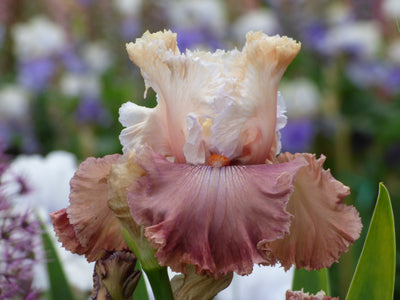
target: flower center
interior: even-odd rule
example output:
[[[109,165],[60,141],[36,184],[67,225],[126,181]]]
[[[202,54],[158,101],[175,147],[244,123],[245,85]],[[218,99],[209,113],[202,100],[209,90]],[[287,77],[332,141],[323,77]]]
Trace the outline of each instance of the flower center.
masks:
[[[230,163],[228,158],[222,155],[216,154],[211,154],[209,158],[208,159],[208,165],[214,167],[219,167],[228,166]]]

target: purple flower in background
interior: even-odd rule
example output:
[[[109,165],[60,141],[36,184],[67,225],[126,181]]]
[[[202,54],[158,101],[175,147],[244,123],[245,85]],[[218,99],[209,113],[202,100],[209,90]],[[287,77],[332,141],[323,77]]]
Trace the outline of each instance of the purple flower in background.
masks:
[[[68,71],[75,73],[82,73],[86,71],[87,69],[87,65],[86,67],[85,63],[81,57],[72,49],[68,49],[61,54],[61,58],[63,62],[63,64]]]
[[[104,123],[107,119],[107,115],[100,101],[97,97],[83,97],[76,111],[76,116],[79,121],[79,122],[86,123]]]
[[[222,47],[220,40],[211,32],[207,28],[203,28],[199,27],[200,28],[182,28],[174,29],[175,32],[177,32],[177,41],[179,48],[183,50],[188,49],[192,49],[201,46],[208,48],[211,50],[215,50]]]
[[[286,127],[281,130],[281,134],[282,150],[285,151],[294,153],[298,152],[300,153],[305,152],[309,152],[310,150],[316,133],[313,121],[309,119],[292,120],[287,121]]]
[[[140,21],[139,23],[138,19],[132,18],[126,17],[128,18],[123,19],[120,25],[120,33],[123,39],[128,41],[134,39],[140,35],[140,29],[141,31],[140,25]]]
[[[362,88],[376,87],[383,84],[387,79],[388,69],[382,61],[374,60],[362,61],[355,61],[347,65],[346,74],[353,83]]]
[[[40,232],[40,225],[29,210],[22,211],[15,208],[12,204],[10,200],[13,195],[4,194],[4,187],[10,182],[0,180],[0,281],[1,292],[0,295],[0,300],[7,299],[39,299],[39,293],[33,286],[33,273],[34,265],[39,262],[34,251]],[[8,166],[0,144],[0,177]],[[20,177],[18,184],[22,182]]]
[[[54,62],[51,58],[39,58],[31,60],[27,61],[24,61],[19,64],[19,81],[22,85],[31,90],[36,91],[41,91],[45,89],[48,85],[50,81],[56,70],[56,66]]]
[[[316,51],[324,53],[326,49],[326,44],[325,40],[327,31],[327,25],[320,21],[313,21],[315,22],[311,22],[305,26],[305,28],[303,32],[303,42],[305,46],[310,48]]]
[[[386,91],[390,94],[396,94],[400,92],[400,66],[396,65],[398,66],[392,66],[388,72],[387,75],[385,82],[384,80],[384,85],[385,91]]]

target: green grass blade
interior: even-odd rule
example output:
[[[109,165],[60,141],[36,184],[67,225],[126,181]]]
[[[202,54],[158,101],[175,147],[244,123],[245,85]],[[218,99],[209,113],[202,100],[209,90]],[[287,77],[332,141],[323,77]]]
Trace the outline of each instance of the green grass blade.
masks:
[[[380,185],[378,198],[369,229],[360,258],[347,295],[346,300],[357,300],[361,299],[378,300],[392,300],[394,293],[395,265],[395,258],[396,252],[395,247],[395,231],[393,213],[389,194],[385,186],[381,183]]]
[[[54,300],[74,300],[73,294],[63,270],[61,262],[56,251],[56,249],[50,236],[42,222],[41,221],[42,235],[42,239],[44,248],[46,253],[47,267],[47,273],[49,278],[50,290],[48,294],[48,298]]]
[[[297,291],[302,289],[306,292],[313,294],[315,294],[321,290],[325,291],[326,295],[330,295],[330,291],[329,274],[328,269],[325,268],[318,271],[307,271],[304,269],[295,269],[292,286],[292,291]]]

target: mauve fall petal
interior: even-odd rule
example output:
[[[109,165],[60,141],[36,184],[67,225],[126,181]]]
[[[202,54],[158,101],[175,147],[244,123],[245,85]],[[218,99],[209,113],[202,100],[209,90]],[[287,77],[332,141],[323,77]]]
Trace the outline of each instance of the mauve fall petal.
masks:
[[[88,261],[95,261],[101,258],[106,250],[121,250],[127,247],[121,233],[119,221],[108,207],[108,177],[112,164],[118,161],[120,154],[115,154],[96,159],[92,157],[85,160],[79,167],[71,181],[70,206],[64,211],[62,210],[52,214],[53,223],[59,240],[67,250],[76,253],[85,255]],[[73,239],[73,243],[67,239],[69,235]],[[73,236],[71,229],[72,229],[76,236]],[[66,224],[67,220],[70,225]],[[76,245],[77,241],[80,246]]]
[[[211,274],[216,277],[234,271],[242,275],[251,273],[254,263],[269,264],[269,242],[282,237],[288,232],[290,216],[285,210],[288,199],[293,190],[294,177],[298,169],[307,163],[302,157],[287,163],[272,165],[230,166],[218,168],[214,167],[171,163],[157,153],[143,152],[137,156],[137,163],[146,171],[146,175],[139,179],[137,183],[128,189],[127,196],[132,215],[137,224],[145,226],[145,235],[157,250],[156,256],[161,265],[168,265],[175,271],[186,272],[186,264],[196,265],[196,272]]]
[[[271,245],[273,250],[271,256],[276,259],[287,269],[294,265],[298,268],[304,268],[308,270],[316,270],[330,266],[339,259],[341,253],[348,250],[349,245],[353,243],[360,235],[362,224],[357,211],[354,207],[341,202],[350,192],[349,188],[333,178],[329,170],[324,170],[322,166],[325,160],[324,156],[318,159],[313,154],[296,154],[284,153],[277,156],[277,163],[287,162],[302,157],[307,160],[308,165],[300,169],[296,176],[295,189],[286,208],[293,216],[290,228],[290,233],[283,239],[274,241]]]
[[[85,248],[81,245],[76,236],[73,226],[70,224],[66,210],[66,208],[65,208],[50,214],[53,224],[54,230],[59,241],[62,243],[63,247],[74,253],[81,255],[85,253]]]

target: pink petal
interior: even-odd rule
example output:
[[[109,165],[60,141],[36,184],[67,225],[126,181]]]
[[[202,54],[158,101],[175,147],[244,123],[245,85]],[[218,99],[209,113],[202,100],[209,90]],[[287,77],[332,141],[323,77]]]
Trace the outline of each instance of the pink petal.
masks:
[[[62,244],[64,248],[72,252],[80,255],[84,254],[85,250],[81,245],[76,237],[74,229],[72,225],[70,224],[66,210],[66,208],[60,210],[50,214],[53,224],[55,233],[59,240]]]
[[[319,292],[315,295],[310,295],[309,293],[305,293],[302,291],[292,291],[288,290],[286,293],[286,300],[339,300],[339,298],[338,297],[334,297],[326,296],[324,292],[322,291]]]
[[[342,203],[343,199],[350,193],[349,188],[333,178],[329,170],[323,170],[322,166],[325,160],[324,156],[317,160],[313,154],[298,154],[294,155],[286,153],[278,156],[277,162],[286,162],[303,157],[308,161],[309,165],[302,168],[297,173],[294,191],[287,206],[287,211],[294,215],[289,233],[284,239],[273,242],[271,246],[273,250],[272,256],[279,261],[287,270],[293,263],[298,268],[304,268],[308,270],[330,267],[332,263],[337,262],[342,252],[348,250],[349,245],[359,238],[362,226],[357,210],[353,207]]]
[[[120,155],[116,154],[97,159],[95,158],[87,158],[79,167],[71,181],[70,205],[66,211],[70,226],[65,225],[68,230],[68,234],[72,235],[71,230],[71,225],[75,234],[75,238],[81,246],[79,254],[85,254],[88,261],[94,261],[100,259],[103,255],[105,250],[121,250],[127,247],[121,233],[119,222],[111,211],[108,206],[108,178],[111,166],[114,163],[119,159]],[[68,250],[74,252],[65,239],[66,234],[59,227],[57,234],[60,240]],[[64,214],[62,220],[66,221]]]
[[[196,272],[212,274],[216,277],[234,271],[240,274],[250,274],[254,263],[265,264],[273,263],[268,257],[269,248],[267,243],[281,237],[288,232],[290,215],[284,210],[293,188],[294,177],[298,169],[307,163],[301,158],[287,163],[272,165],[232,166],[217,168],[184,164],[172,164],[156,153],[140,153],[138,157],[138,164],[146,171],[146,175],[139,179],[138,183],[128,189],[127,196],[132,215],[137,224],[145,226],[145,234],[157,251],[156,256],[160,264],[170,266],[174,271],[186,272],[186,264],[196,265]]]

